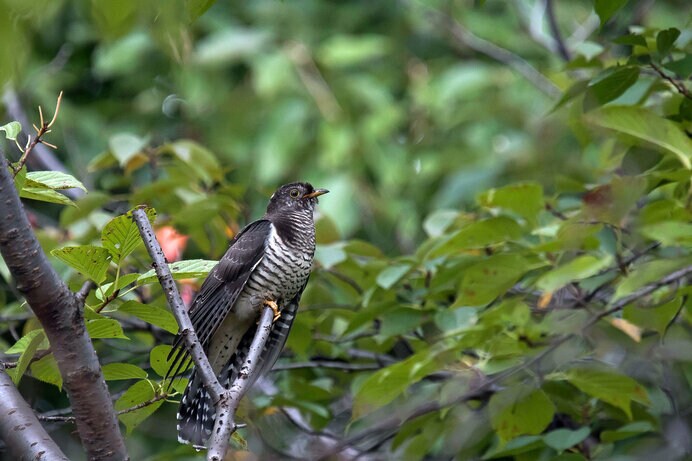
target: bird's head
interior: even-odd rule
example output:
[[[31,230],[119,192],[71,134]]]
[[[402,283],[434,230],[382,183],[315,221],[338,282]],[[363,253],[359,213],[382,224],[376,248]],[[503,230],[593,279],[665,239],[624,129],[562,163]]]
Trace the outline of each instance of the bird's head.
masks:
[[[278,212],[308,210],[313,211],[318,201],[317,197],[330,192],[325,189],[315,189],[311,184],[304,182],[296,182],[281,186],[277,190],[271,197],[266,213],[270,214]]]

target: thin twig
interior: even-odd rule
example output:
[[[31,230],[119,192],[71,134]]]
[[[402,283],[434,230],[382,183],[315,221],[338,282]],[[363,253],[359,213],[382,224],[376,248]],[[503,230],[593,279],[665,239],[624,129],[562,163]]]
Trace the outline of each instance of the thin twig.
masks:
[[[272,371],[290,370],[311,368],[328,369],[334,369],[346,371],[366,371],[377,370],[383,368],[383,365],[378,363],[352,363],[330,360],[323,360],[315,359],[310,361],[289,363],[275,365],[272,369]]]
[[[128,408],[116,411],[118,416],[136,411],[164,399],[168,398],[171,394],[165,393],[157,395],[150,399]],[[65,416],[61,415],[44,415],[38,414],[37,416],[40,421],[49,422],[54,422],[73,423],[75,420],[74,416],[69,415]],[[68,408],[64,410],[71,410]]]
[[[57,99],[56,108],[52,120],[49,122],[45,122],[43,115],[41,106],[39,106],[40,128],[33,124],[33,126],[37,133],[34,139],[32,141],[30,136],[28,136],[27,144],[17,164],[13,166],[13,177],[15,177],[24,166],[30,153],[31,153],[38,144],[43,144],[54,149],[57,147],[43,140],[43,136],[50,133],[52,127],[56,121],[59,113],[63,92],[61,91]]]
[[[670,83],[677,91],[688,99],[692,99],[692,94],[686,87],[683,83],[679,81],[674,78],[669,76],[658,66],[653,62],[649,64],[662,78]]]
[[[560,33],[555,14],[553,2],[552,0],[546,0],[546,13],[550,29],[555,46],[558,53],[563,60],[567,61],[571,61],[571,55]]]
[[[426,8],[426,12],[435,24],[439,25],[442,30],[446,30],[451,36],[453,45],[462,48],[469,48],[506,65],[521,75],[542,92],[554,99],[559,98],[562,92],[557,86],[522,57],[489,41],[475,35],[446,13],[433,8]],[[411,2],[404,1],[409,7]]]

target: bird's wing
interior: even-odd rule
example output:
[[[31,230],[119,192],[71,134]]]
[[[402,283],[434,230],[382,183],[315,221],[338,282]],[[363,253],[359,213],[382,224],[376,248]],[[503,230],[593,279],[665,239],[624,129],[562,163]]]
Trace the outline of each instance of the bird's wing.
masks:
[[[205,280],[191,306],[189,313],[193,326],[201,344],[207,351],[212,337],[219,325],[231,310],[244,286],[252,273],[264,256],[265,245],[271,230],[271,223],[267,220],[259,220],[250,224],[237,234],[227,251]],[[189,353],[185,347],[183,337],[179,334],[175,339],[171,355],[173,359],[167,376],[175,376],[180,370],[185,368],[189,360]]]

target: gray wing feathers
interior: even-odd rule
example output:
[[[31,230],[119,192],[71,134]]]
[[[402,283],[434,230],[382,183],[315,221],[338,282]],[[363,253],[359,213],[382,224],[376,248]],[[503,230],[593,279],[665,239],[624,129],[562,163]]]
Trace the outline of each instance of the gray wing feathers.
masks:
[[[207,351],[212,337],[220,324],[230,311],[253,271],[262,259],[265,253],[265,245],[271,230],[271,223],[266,220],[258,220],[248,225],[235,237],[226,253],[208,275],[191,306],[189,313],[195,331],[202,345]],[[189,354],[184,346],[182,337],[178,335],[175,340],[171,354],[173,358],[169,372],[169,376],[175,376],[189,360]]]

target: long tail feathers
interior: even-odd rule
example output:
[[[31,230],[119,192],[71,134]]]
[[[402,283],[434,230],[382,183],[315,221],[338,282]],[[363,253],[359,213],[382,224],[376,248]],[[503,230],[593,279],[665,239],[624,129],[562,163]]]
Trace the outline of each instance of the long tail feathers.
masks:
[[[179,442],[192,445],[196,448],[204,448],[213,428],[215,417],[215,409],[211,397],[204,386],[200,378],[195,371],[193,371],[180,404],[177,416],[178,423],[177,426]]]

